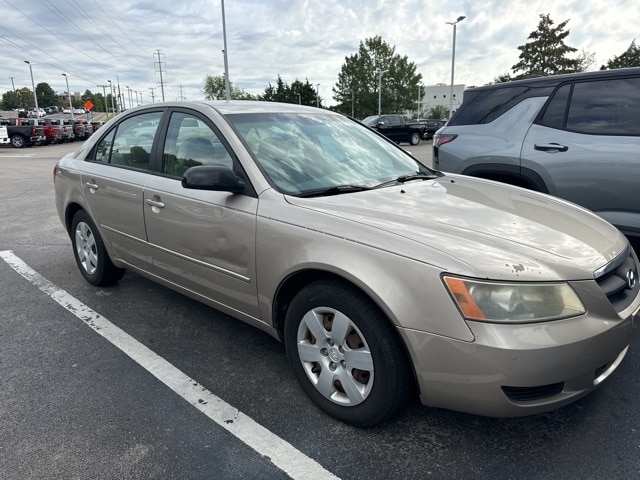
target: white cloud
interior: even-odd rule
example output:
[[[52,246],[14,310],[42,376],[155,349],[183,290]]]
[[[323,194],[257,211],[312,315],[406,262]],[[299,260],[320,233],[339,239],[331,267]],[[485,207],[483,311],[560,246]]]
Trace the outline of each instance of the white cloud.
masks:
[[[331,91],[346,57],[356,52],[361,41],[379,35],[417,65],[425,84],[448,83],[450,78],[452,27],[446,24],[461,15],[468,17],[457,26],[456,51],[456,83],[475,85],[486,83],[506,72],[519,60],[517,46],[526,43],[529,33],[536,30],[540,14],[549,13],[556,24],[569,19],[567,44],[596,55],[597,68],[615,55],[620,55],[636,36],[640,13],[631,0],[572,0],[568,1],[524,0],[441,0],[437,2],[421,0],[226,0],[225,5],[230,77],[237,86],[255,94],[260,93],[280,75],[286,82],[308,79],[312,84],[320,83],[320,93],[326,103],[333,103]],[[10,90],[12,77],[17,88],[31,86],[29,71],[23,60],[33,61],[35,83],[47,82],[56,90],[67,90],[61,73],[68,73],[72,91],[96,90],[109,79],[141,92],[146,104],[150,100],[151,87],[159,98],[159,71],[162,67],[166,99],[173,100],[183,95],[192,100],[202,98],[203,77],[208,74],[221,75],[224,70],[221,4],[219,0],[200,1],[130,0],[46,0],[26,2],[9,0],[0,4],[0,42],[4,75],[0,80],[0,92]]]

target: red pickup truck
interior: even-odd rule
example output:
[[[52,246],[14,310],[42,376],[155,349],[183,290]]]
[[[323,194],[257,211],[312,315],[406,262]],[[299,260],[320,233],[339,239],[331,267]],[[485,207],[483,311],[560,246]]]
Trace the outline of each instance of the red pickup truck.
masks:
[[[55,119],[46,118],[38,121],[43,126],[48,143],[62,143],[65,141],[63,127],[61,120]]]

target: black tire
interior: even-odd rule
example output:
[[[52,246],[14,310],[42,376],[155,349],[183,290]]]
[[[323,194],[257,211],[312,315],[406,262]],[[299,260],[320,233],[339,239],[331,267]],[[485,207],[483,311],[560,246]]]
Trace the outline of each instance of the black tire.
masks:
[[[26,145],[26,141],[24,137],[16,134],[17,135],[13,135],[10,137],[11,145],[15,148],[24,148]]]
[[[94,223],[89,216],[84,210],[80,210],[75,215],[72,222],[71,234],[74,256],[78,267],[81,273],[88,282],[94,285],[99,286],[111,285],[120,280],[125,272],[125,270],[117,267],[113,264],[107,253],[104,243]]]
[[[412,145],[416,145],[420,143],[421,137],[420,133],[419,132],[415,132],[410,135],[409,143]]]
[[[369,427],[388,419],[407,403],[411,390],[411,370],[397,333],[376,305],[358,289],[345,282],[333,280],[321,280],[306,286],[294,297],[287,311],[284,332],[284,341],[287,355],[296,376],[306,394],[324,411],[343,422],[360,427]]]

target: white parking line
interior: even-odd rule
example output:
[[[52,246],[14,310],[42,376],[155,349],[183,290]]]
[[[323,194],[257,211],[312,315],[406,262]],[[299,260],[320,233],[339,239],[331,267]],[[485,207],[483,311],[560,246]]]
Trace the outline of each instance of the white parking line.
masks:
[[[30,154],[0,154],[0,158],[28,158],[33,157],[36,155],[34,154],[28,153]]]
[[[277,467],[294,479],[338,479],[319,464],[235,408],[228,404],[171,364],[102,316],[32,269],[11,251],[0,251],[0,257],[19,274],[37,287],[119,349],[192,405],[261,455],[268,458]]]

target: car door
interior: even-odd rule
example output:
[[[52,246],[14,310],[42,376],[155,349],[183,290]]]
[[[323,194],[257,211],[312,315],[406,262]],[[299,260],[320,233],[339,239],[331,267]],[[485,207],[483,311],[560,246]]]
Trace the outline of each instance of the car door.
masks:
[[[541,118],[531,126],[524,140],[522,152],[522,169],[536,170],[545,181],[550,194],[561,197],[581,205],[595,212],[627,233],[640,234],[640,135],[640,78],[618,78],[564,85],[554,95]]]
[[[149,179],[144,192],[144,218],[147,236],[154,260],[154,273],[164,279],[209,300],[213,305],[223,306],[258,318],[256,278],[255,274],[255,248],[257,200],[254,196],[214,191],[187,189],[182,186],[181,179],[185,171],[192,166],[207,164],[220,164],[235,169],[239,168],[230,150],[210,121],[195,112],[184,110],[176,110],[171,112],[165,139],[163,143],[161,173]]]
[[[390,115],[384,117],[385,124],[384,129],[385,127],[384,133],[388,138],[394,141],[398,142],[406,140],[406,132],[403,124],[400,117],[396,115]]]
[[[143,190],[148,179],[152,141],[142,141],[132,133],[139,125],[154,121],[157,126],[162,116],[162,110],[128,117],[114,127],[100,140],[86,159],[82,174],[82,187],[89,213],[99,228],[105,241],[109,244],[111,254],[128,263],[145,267],[139,263],[149,263],[146,234],[143,213]]]

